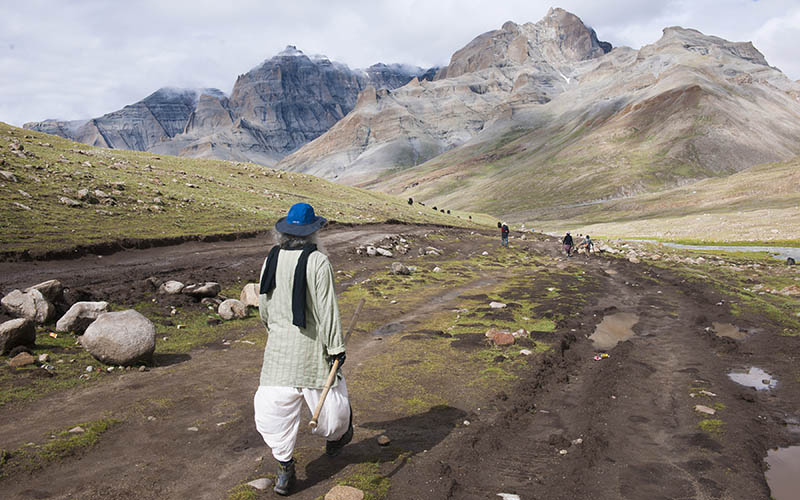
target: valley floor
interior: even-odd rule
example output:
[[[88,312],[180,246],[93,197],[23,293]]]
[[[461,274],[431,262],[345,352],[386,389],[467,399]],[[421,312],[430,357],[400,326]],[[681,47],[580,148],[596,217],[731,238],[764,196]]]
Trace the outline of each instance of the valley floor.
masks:
[[[686,266],[653,259],[637,263],[609,254],[564,258],[557,240],[540,235],[512,238],[510,249],[501,248],[494,232],[402,225],[377,225],[327,230],[322,238],[337,273],[343,322],[347,323],[361,297],[368,300],[350,344],[345,368],[355,416],[355,438],[335,460],[324,455],[324,444],[301,427],[297,450],[299,483],[292,498],[317,500],[338,482],[357,486],[376,499],[487,499],[506,492],[526,499],[770,499],[763,462],[769,448],[800,442],[800,377],[797,330],[787,331],[786,308],[800,311],[797,299],[775,302],[728,286],[739,278],[754,284],[769,279],[795,284],[800,272],[774,264],[735,262],[745,272],[724,274],[724,267]],[[275,463],[252,424],[252,397],[257,387],[266,333],[253,312],[247,319],[221,324],[189,348],[158,351],[150,371],[94,372],[88,380],[61,388],[39,383],[41,368],[0,367],[0,391],[6,396],[0,410],[0,488],[4,498],[208,498],[272,498],[243,484],[274,473]],[[186,282],[215,280],[231,291],[255,280],[270,243],[257,238],[227,242],[193,243],[62,261],[0,263],[3,293],[53,278],[121,307],[148,308],[165,339],[180,335],[176,326],[209,314],[201,305],[159,297],[144,284],[149,276]],[[609,358],[594,359],[598,352],[589,337],[603,320],[623,313],[633,320],[633,337],[608,349]],[[727,375],[731,369],[759,366],[779,381],[774,390],[758,391],[737,385]],[[52,453],[60,431],[107,421],[94,442]],[[411,252],[391,259],[356,254],[357,246],[398,236],[410,243]],[[531,335],[508,347],[495,347],[484,334],[491,327],[528,330]],[[51,350],[52,358],[65,360],[50,381],[78,375],[58,373],[79,351],[67,345]],[[713,323],[731,323],[747,334],[740,341],[715,335]],[[395,259],[418,267],[411,276],[395,276],[386,271]],[[695,411],[696,404],[714,409],[713,417]],[[380,434],[391,438],[388,447],[376,444]],[[434,246],[442,255],[418,255]],[[505,308],[489,308],[491,301],[506,303]],[[19,388],[37,387],[24,395]]]

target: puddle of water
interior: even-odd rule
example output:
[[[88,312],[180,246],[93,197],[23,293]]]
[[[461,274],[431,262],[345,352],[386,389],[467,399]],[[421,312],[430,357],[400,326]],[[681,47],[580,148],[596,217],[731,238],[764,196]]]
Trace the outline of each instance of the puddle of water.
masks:
[[[770,490],[771,497],[777,500],[791,500],[796,499],[800,488],[800,446],[787,447],[769,451],[766,460],[769,467],[765,474]]]
[[[796,247],[768,246],[726,246],[692,245],[680,244],[668,242],[663,242],[664,245],[673,248],[695,250],[716,250],[730,252],[767,252],[772,254],[776,259],[785,260],[789,257],[791,257],[800,263],[800,248]],[[639,240],[637,241],[655,242],[655,240]]]
[[[742,340],[747,337],[746,333],[740,330],[734,325],[728,323],[724,323],[712,322],[713,329],[717,337],[725,337],[730,338],[736,340]]]
[[[604,317],[601,323],[597,325],[595,331],[589,338],[593,341],[595,349],[600,350],[607,350],[613,348],[618,343],[634,336],[632,328],[638,321],[639,316],[631,313],[618,313]]]
[[[741,385],[754,388],[757,390],[768,390],[774,388],[777,384],[777,379],[774,378],[762,369],[755,367],[751,367],[747,370],[734,370],[728,373],[729,378],[735,382]]]

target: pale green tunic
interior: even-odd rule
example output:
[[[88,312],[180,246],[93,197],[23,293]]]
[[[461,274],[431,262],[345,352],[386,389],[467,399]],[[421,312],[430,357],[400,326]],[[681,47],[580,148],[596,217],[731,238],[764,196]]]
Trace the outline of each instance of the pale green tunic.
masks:
[[[345,351],[336,296],[332,268],[327,256],[318,251],[310,253],[306,270],[307,281],[306,306],[306,328],[301,329],[292,324],[292,293],[295,268],[302,250],[280,250],[276,272],[276,288],[269,294],[260,294],[259,299],[259,309],[261,320],[268,329],[268,337],[260,379],[260,386],[279,386],[322,389],[331,368],[325,357]],[[260,272],[263,277],[266,263],[266,258]]]

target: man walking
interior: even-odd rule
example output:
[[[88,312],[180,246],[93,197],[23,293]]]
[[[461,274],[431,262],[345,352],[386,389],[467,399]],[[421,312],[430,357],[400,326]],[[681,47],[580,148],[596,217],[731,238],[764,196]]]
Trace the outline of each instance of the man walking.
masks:
[[[500,225],[501,233],[501,246],[508,247],[509,228],[508,228],[507,224],[503,223]]]
[[[562,241],[564,250],[566,253],[567,257],[571,257],[571,252],[573,245],[574,244],[573,239],[569,232],[568,231]]]
[[[293,457],[303,401],[313,411],[319,400],[333,361],[339,358],[340,366],[345,362],[345,347],[342,334],[332,268],[327,256],[317,249],[316,233],[327,220],[314,214],[313,206],[298,202],[275,225],[279,244],[272,248],[262,267],[260,284],[259,311],[261,320],[268,330],[268,340],[265,349],[259,387],[254,397],[255,421],[257,429],[279,463],[274,492],[287,496],[295,481],[295,462]],[[343,375],[339,371],[336,381],[328,394],[313,433],[326,439],[326,455],[336,456],[353,437],[352,412]]]

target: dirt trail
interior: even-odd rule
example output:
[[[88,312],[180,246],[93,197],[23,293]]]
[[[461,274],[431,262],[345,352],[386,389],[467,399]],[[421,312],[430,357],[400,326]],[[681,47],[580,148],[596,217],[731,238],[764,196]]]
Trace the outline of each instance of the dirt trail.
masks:
[[[498,493],[515,493],[526,499],[770,499],[761,464],[767,447],[788,440],[783,419],[797,410],[800,396],[788,380],[794,369],[790,339],[774,336],[766,322],[746,340],[719,339],[704,330],[714,322],[753,327],[732,316],[717,293],[688,283],[679,276],[619,259],[560,259],[556,242],[511,242],[552,260],[552,265],[584,271],[590,279],[581,291],[588,298],[579,313],[558,323],[555,348],[535,361],[514,387],[498,387],[477,398],[407,416],[398,416],[388,409],[362,405],[357,394],[353,394],[357,436],[337,460],[322,455],[324,444],[301,430],[298,447],[308,464],[300,470],[296,499],[319,499],[348,465],[380,460],[383,474],[391,478],[390,499],[496,499]],[[6,498],[223,498],[231,487],[274,470],[272,459],[252,424],[252,400],[262,353],[248,344],[233,342],[231,346],[209,345],[172,364],[144,373],[132,372],[106,383],[47,396],[31,403],[0,407],[0,448],[14,449],[28,442],[41,442],[50,431],[108,414],[125,417],[88,452],[47,466],[42,470],[0,479],[0,490]],[[232,273],[253,280],[268,247],[264,241],[242,240],[231,242],[197,243],[56,262],[0,263],[3,291],[67,274],[74,286],[99,290],[123,301],[139,293],[131,284],[149,276],[230,281]],[[373,312],[382,330],[357,336],[349,348],[345,373],[357,372],[359,363],[385,352],[388,345],[373,338],[418,328],[427,316],[437,311],[458,308],[462,297],[502,280],[510,270],[499,269],[447,290],[412,310],[386,308]],[[363,258],[346,251],[355,245],[400,232],[419,236],[431,230],[424,227],[378,226],[335,230],[324,238],[335,267],[353,275],[348,284],[384,268],[391,261]],[[634,337],[608,350],[611,357],[594,362],[595,349],[588,337],[604,317],[620,313],[635,314]],[[769,393],[757,393],[734,384],[726,375],[728,369],[755,361],[788,382]],[[700,430],[695,404],[716,405],[725,430],[718,435]],[[467,231],[449,230],[450,250],[473,256],[483,249]],[[385,430],[397,445],[383,450],[373,440],[376,430]],[[716,394],[714,398],[690,396],[701,388]],[[262,328],[254,321],[240,335]]]

